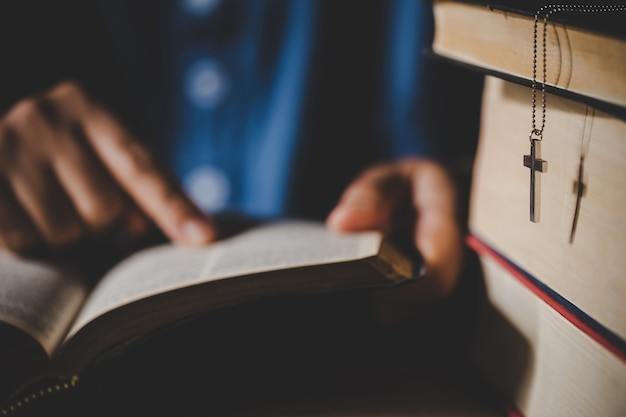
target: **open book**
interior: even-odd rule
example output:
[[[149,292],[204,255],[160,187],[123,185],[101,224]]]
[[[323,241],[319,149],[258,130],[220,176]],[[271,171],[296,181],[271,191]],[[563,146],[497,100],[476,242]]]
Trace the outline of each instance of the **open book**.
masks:
[[[420,266],[412,256],[405,256],[377,232],[333,233],[320,224],[306,221],[291,220],[260,225],[206,247],[193,249],[164,244],[143,249],[117,263],[91,286],[89,280],[68,268],[49,263],[0,254],[0,332],[3,355],[13,354],[12,365],[24,368],[33,377],[43,372],[68,377],[79,375],[95,360],[113,349],[151,332],[193,315],[263,297],[290,293],[319,292],[392,285],[416,279],[420,274]],[[10,386],[13,381],[3,381]]]

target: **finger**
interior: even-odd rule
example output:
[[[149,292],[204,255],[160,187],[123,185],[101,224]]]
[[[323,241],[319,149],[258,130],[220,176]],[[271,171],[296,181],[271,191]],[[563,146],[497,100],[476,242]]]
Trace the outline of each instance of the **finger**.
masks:
[[[199,210],[185,194],[177,183],[159,168],[151,154],[103,109],[93,106],[84,127],[88,138],[96,153],[113,176],[143,212],[147,214],[170,239],[183,244],[197,245],[212,242],[216,236],[211,220]]]
[[[37,100],[27,99],[15,106],[5,118],[0,130],[2,135],[3,155],[1,166],[4,176],[17,202],[25,212],[43,240],[52,246],[62,246],[77,239],[83,234],[82,225],[76,212],[68,197],[60,186],[57,179],[48,163],[48,153],[45,148],[49,145],[54,134],[38,108]]]
[[[81,120],[85,135],[96,156],[103,164],[121,188],[131,199],[134,204],[153,221],[168,237],[177,242],[189,244],[202,244],[213,240],[214,230],[210,219],[195,207],[176,182],[159,169],[150,153],[122,126],[103,108],[88,99],[79,85],[69,82],[58,86],[47,94],[47,98],[57,104],[55,112],[63,116],[56,119]]]
[[[24,170],[19,175],[9,175],[9,181],[16,197],[47,244],[54,247],[64,246],[80,238],[84,232],[78,215],[70,200],[59,184],[51,169]]]
[[[389,232],[393,218],[393,214],[397,209],[403,197],[408,191],[408,178],[402,166],[398,165],[384,165],[368,170],[358,178],[345,190],[336,207],[332,210],[327,219],[327,225],[332,229],[340,231],[377,229]]]
[[[11,190],[4,180],[0,180],[0,247],[13,252],[23,252],[33,247],[39,242],[40,238],[35,227],[17,201]]]
[[[84,133],[78,124],[66,129],[55,129],[56,141],[63,152],[57,152],[52,155],[51,160],[52,167],[61,185],[69,196],[83,223],[91,231],[101,231],[120,219],[125,209],[125,197],[121,189],[117,186],[107,170],[93,153],[85,138]]]

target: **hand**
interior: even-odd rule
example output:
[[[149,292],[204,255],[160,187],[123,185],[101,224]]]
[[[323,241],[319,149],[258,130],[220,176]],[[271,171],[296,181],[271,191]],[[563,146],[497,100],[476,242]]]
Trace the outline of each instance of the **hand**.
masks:
[[[377,316],[382,322],[395,322],[426,302],[443,298],[452,292],[458,279],[463,259],[463,247],[462,236],[457,217],[456,190],[448,174],[440,164],[426,159],[413,158],[371,168],[355,180],[344,192],[338,204],[327,218],[327,226],[338,231],[379,230],[390,233],[402,228],[411,232],[413,242],[425,261],[425,278],[412,284],[388,290],[377,290],[373,294]],[[411,214],[409,223],[406,216],[407,211]]]
[[[56,248],[65,246],[119,224],[131,231],[140,232],[152,221],[173,241],[190,244],[206,243],[213,239],[214,231],[210,220],[197,209],[173,180],[160,169],[151,155],[107,110],[88,98],[79,85],[67,82],[59,85],[41,96],[25,99],[15,105],[0,121],[0,248],[19,253],[40,244]]]

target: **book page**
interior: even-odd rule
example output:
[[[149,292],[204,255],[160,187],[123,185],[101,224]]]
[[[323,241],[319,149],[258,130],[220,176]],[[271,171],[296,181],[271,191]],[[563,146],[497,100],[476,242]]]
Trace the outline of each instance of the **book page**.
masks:
[[[12,325],[29,334],[40,343],[49,356],[62,340],[86,297],[87,293],[86,286],[68,272],[49,264],[32,260],[28,260],[5,253],[0,252],[0,316],[0,320]]]
[[[346,261],[377,255],[383,237],[377,232],[346,233],[342,234],[330,232],[322,224],[301,222],[284,222],[258,228],[223,242],[215,250],[210,262],[205,263],[201,276],[222,277],[244,275],[266,271]]]
[[[276,270],[360,259],[377,254],[382,238],[377,232],[365,232],[349,234],[330,233],[321,222],[290,221],[265,225],[202,248],[184,248],[173,245],[162,245],[144,250],[126,259],[106,274],[92,293],[71,331],[69,337],[94,318],[115,308],[146,297],[185,287],[226,278]]]

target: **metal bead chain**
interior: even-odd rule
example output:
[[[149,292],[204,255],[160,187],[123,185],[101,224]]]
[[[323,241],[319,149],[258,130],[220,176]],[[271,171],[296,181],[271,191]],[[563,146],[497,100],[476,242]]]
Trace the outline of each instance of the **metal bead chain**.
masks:
[[[542,140],[546,119],[546,99],[547,65],[547,23],[549,18],[553,13],[560,12],[580,12],[584,13],[611,12],[626,11],[626,5],[545,5],[538,10],[534,16],[533,39],[533,59],[532,82],[532,127],[530,135],[530,140]],[[538,23],[540,16],[543,16],[542,51],[543,62],[542,73],[542,86],[541,90],[542,94],[542,105],[541,127],[537,128],[536,117],[537,73],[537,37]]]

